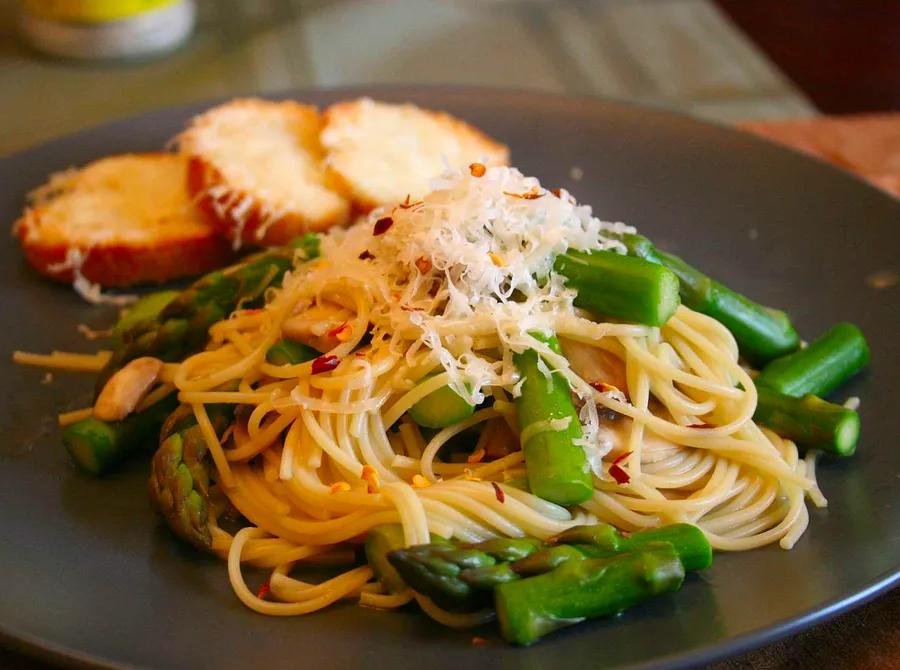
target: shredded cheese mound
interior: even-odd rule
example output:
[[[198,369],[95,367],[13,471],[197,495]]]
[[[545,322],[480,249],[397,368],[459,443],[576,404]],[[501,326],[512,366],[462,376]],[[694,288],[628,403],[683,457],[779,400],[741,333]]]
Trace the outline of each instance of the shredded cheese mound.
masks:
[[[580,205],[565,190],[549,192],[534,178],[525,176],[515,168],[490,167],[479,177],[464,171],[449,171],[432,182],[432,190],[423,200],[375,210],[368,219],[345,230],[333,230],[322,239],[320,260],[298,266],[284,283],[303,282],[307,291],[327,298],[329,287],[352,285],[368,293],[374,308],[369,316],[378,337],[397,342],[396,351],[409,359],[427,349],[448,375],[450,387],[474,405],[483,402],[491,387],[511,387],[515,396],[522,384],[513,362],[512,354],[534,349],[545,356],[539,365],[545,376],[558,369],[569,381],[576,395],[586,402],[581,414],[585,444],[593,442],[598,423],[592,389],[568,368],[567,361],[533,338],[529,332],[553,333],[559,318],[573,318],[575,291],[565,287],[564,278],[552,270],[555,257],[568,249],[626,251],[613,234],[635,232],[633,227],[599,220],[588,206]],[[492,361],[475,353],[478,338],[496,339],[503,356]]]

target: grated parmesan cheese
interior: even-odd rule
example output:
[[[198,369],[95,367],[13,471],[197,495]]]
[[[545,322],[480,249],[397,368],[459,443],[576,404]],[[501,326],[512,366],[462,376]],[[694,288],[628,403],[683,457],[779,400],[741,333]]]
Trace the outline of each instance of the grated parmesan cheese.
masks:
[[[330,285],[353,285],[369,293],[373,306],[370,317],[377,337],[407,343],[401,348],[409,358],[425,349],[448,374],[450,387],[474,405],[483,402],[490,386],[504,386],[518,396],[521,381],[511,355],[533,348],[544,357],[538,364],[545,376],[559,370],[584,402],[579,421],[584,425],[584,444],[595,443],[599,423],[593,389],[569,368],[568,361],[528,334],[533,331],[549,334],[555,331],[557,320],[574,314],[575,291],[565,287],[564,278],[553,271],[554,258],[567,249],[626,251],[614,234],[635,232],[633,227],[599,220],[588,206],[580,205],[563,189],[556,194],[544,189],[536,178],[524,176],[515,168],[491,167],[480,178],[461,171],[448,171],[432,182],[433,190],[421,200],[375,210],[367,220],[348,229],[330,231],[321,242],[321,261],[298,266],[284,282],[303,282],[308,292],[322,293]],[[474,337],[493,336],[499,339],[503,353],[501,360],[488,360],[473,351]]]
[[[132,303],[137,300],[137,296],[129,294],[114,295],[104,294],[100,285],[89,281],[80,271],[90,252],[85,252],[78,248],[70,247],[67,251],[63,261],[48,266],[48,271],[52,273],[72,271],[73,275],[72,288],[87,302],[94,304],[109,304],[119,306],[124,306]]]

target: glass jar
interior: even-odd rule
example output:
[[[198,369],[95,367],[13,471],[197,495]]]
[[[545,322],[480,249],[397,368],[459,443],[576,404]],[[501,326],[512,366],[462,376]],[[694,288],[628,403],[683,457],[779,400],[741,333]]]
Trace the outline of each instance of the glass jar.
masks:
[[[34,48],[51,55],[68,58],[85,59],[134,58],[149,56],[169,51],[183,43],[192,32],[196,17],[195,0],[22,0],[19,25],[22,35]]]

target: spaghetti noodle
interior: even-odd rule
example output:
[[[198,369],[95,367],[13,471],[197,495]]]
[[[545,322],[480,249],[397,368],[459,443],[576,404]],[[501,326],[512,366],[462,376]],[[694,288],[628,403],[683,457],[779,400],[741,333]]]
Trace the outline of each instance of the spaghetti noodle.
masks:
[[[546,538],[577,524],[605,521],[629,532],[683,521],[700,526],[716,549],[743,550],[775,543],[789,549],[808,526],[807,502],[826,504],[815,482],[814,457],[800,458],[796,445],[753,423],[757,394],[749,373],[739,364],[736,341],[722,323],[682,306],[663,327],[597,321],[573,306],[572,294],[551,270],[552,256],[567,247],[617,250],[614,233],[628,228],[598,221],[563,192],[556,197],[510,168],[490,168],[484,176],[450,175],[425,200],[374,213],[371,221],[323,238],[321,259],[297,265],[262,310],[241,310],[210,328],[210,347],[178,364],[167,377],[193,411],[215,464],[216,489],[252,524],[232,537],[213,520],[213,550],[228,560],[228,574],[237,595],[251,609],[273,615],[304,614],[350,596],[381,608],[407,604],[413,594],[384,595],[367,589],[372,569],[358,566],[322,584],[310,585],[287,576],[296,563],[341,554],[347,544],[381,523],[400,523],[407,545],[427,543],[432,534],[473,542],[498,536]],[[512,356],[530,347],[540,352],[542,369],[563,375],[576,398],[584,434],[581,442],[593,472],[594,494],[578,507],[566,508],[534,496],[517,483],[526,473],[513,401],[522,389]],[[350,315],[319,360],[277,366],[266,361],[266,352],[308,314],[320,314],[329,307]],[[447,385],[478,408],[470,417],[430,434],[408,419],[407,410],[431,393]],[[252,594],[241,573],[242,562],[271,568],[270,593],[278,602]],[[221,403],[237,405],[237,419],[223,440],[212,427],[205,407]],[[446,455],[449,443],[474,430],[479,436],[466,463]],[[556,333],[564,347],[561,355],[528,335],[536,330]],[[307,324],[319,344],[335,329],[323,320]],[[557,421],[526,427],[527,436],[566,428]],[[627,389],[598,383],[597,362],[602,376],[623,376]],[[461,621],[420,600],[433,617],[461,625]],[[609,474],[613,461],[625,477]]]

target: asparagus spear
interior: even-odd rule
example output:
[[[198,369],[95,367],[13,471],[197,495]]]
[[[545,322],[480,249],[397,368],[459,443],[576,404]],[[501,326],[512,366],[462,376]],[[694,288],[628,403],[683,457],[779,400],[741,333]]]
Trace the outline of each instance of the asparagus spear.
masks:
[[[707,569],[712,563],[712,548],[702,531],[696,525],[681,523],[641,531],[628,535],[623,534],[609,524],[599,524],[575,526],[547,540],[549,545],[566,544],[574,545],[585,554],[594,557],[603,557],[612,554],[638,550],[651,543],[668,542],[674,546],[685,569],[689,571]]]
[[[173,290],[167,290],[150,293],[145,295],[127,309],[112,328],[112,339],[115,346],[121,346],[123,334],[131,330],[144,321],[155,321],[162,310],[178,296],[180,292]]]
[[[570,250],[556,257],[553,268],[565,277],[568,285],[578,291],[574,304],[595,313],[630,322],[640,323],[652,326],[662,326],[673,315],[679,304],[679,280],[673,273],[662,265],[608,251],[597,251],[589,253]]]
[[[313,360],[320,356],[320,352],[307,345],[289,340],[280,340],[270,347],[266,355],[267,362],[274,365],[293,365]]]
[[[171,530],[179,537],[198,548],[209,550],[212,543],[211,533],[209,529],[209,488],[210,480],[208,448],[200,428],[190,407],[182,405],[167,419],[160,434],[159,447],[152,459],[149,486],[151,500],[160,512]],[[217,434],[221,435],[233,419],[235,405],[206,405],[207,414]]]
[[[577,504],[587,499],[593,492],[591,474],[584,451],[575,441],[583,435],[578,415],[573,404],[568,383],[560,374],[554,372],[549,381],[538,367],[538,354],[532,349],[514,356],[515,365],[524,379],[520,395],[515,401],[518,425],[521,431],[539,422],[569,419],[567,426],[560,430],[543,430],[526,439],[523,448],[530,491],[544,499],[562,505]],[[548,344],[555,353],[562,352],[555,336],[548,337],[533,335]]]
[[[678,276],[681,299],[686,306],[716,319],[728,328],[734,336],[744,357],[753,364],[758,366],[799,349],[799,337],[785,312],[762,306],[735,292],[703,274],[676,256],[660,251],[645,237],[638,235],[623,235],[621,240],[628,250],[629,254],[667,267]]]
[[[109,362],[101,372],[96,387],[98,392],[114,372],[132,359],[142,356],[153,356],[166,361],[177,361],[201,349],[206,343],[208,329],[215,322],[225,317],[240,305],[251,303],[260,298],[268,287],[279,284],[285,272],[291,267],[295,251],[289,247],[261,253],[229,268],[212,272],[199,279],[163,308],[155,319],[140,321],[121,333],[122,343],[115,350]]]
[[[383,524],[369,529],[364,546],[366,559],[378,580],[392,593],[397,593],[407,588],[406,584],[388,559],[388,553],[404,548],[406,544],[403,528],[401,524]],[[448,540],[436,535],[430,534],[431,545],[448,544]]]
[[[671,545],[686,570],[706,569],[712,563],[712,549],[701,530],[687,523],[640,531],[626,537],[607,523],[587,526],[576,526],[542,543],[532,538],[500,538],[477,544],[463,544],[421,545],[388,553],[388,559],[409,586],[432,599],[438,605],[450,611],[472,611],[490,604],[491,591],[501,584],[552,571],[567,562],[610,557],[617,554],[638,551],[661,544]]]
[[[441,429],[464,420],[473,414],[475,407],[463,398],[448,385],[440,388],[428,394],[413,405],[408,411],[409,416],[420,426],[435,429]]]
[[[758,399],[754,419],[781,436],[795,441],[798,445],[809,448],[818,448],[838,456],[850,456],[855,452],[860,430],[860,419],[856,411],[823,400],[813,395],[807,395],[797,398],[779,393],[764,387],[757,387]]]
[[[507,641],[517,644],[528,645],[545,635],[566,626],[591,618],[616,614],[653,596],[678,590],[683,582],[684,569],[673,547],[668,543],[649,544],[640,550],[610,557],[567,562],[552,572],[522,580],[500,584],[495,591],[495,605],[502,635]]]
[[[290,241],[288,247],[296,250],[300,250],[304,260],[310,260],[316,258],[320,255],[320,244],[321,238],[319,234],[310,232],[299,236]]]
[[[93,417],[76,422],[66,427],[62,432],[63,443],[76,466],[87,473],[98,476],[108,472],[130,454],[147,444],[155,442],[165,419],[178,406],[177,395],[173,393],[141,412],[132,414],[118,422],[107,422]]]
[[[859,328],[849,323],[839,323],[805,348],[771,361],[760,373],[754,381],[758,387],[763,386],[790,396],[798,397],[808,394],[826,396],[841,385],[867,365],[870,359],[870,353],[866,340]]]

